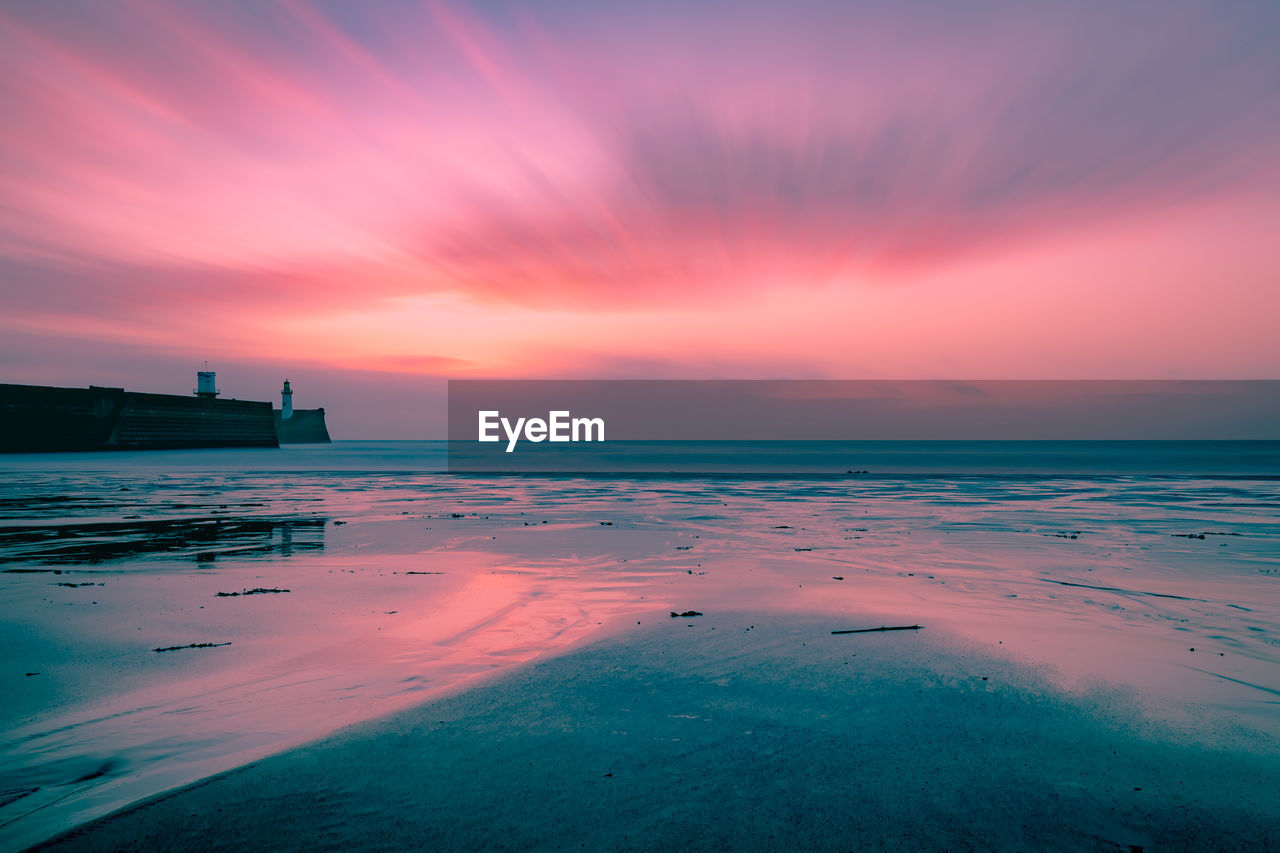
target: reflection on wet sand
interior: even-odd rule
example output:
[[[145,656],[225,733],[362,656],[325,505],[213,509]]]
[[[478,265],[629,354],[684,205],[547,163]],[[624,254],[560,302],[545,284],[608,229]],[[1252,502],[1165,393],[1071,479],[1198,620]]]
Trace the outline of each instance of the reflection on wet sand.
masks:
[[[1155,715],[1183,721],[1209,740],[1217,729],[1195,722],[1196,714],[1217,713],[1241,726],[1275,730],[1274,695],[1257,687],[1273,683],[1280,664],[1280,607],[1270,592],[1280,536],[1270,482],[1121,479],[1025,482],[969,480],[749,481],[490,480],[370,474],[331,479],[297,473],[285,488],[263,476],[218,476],[219,500],[253,506],[235,517],[210,518],[202,478],[173,478],[156,497],[116,508],[139,519],[103,518],[105,502],[87,501],[53,521],[45,510],[10,511],[0,532],[0,585],[11,665],[3,675],[7,728],[0,736],[0,835],[8,846],[26,844],[132,801],[434,695],[582,640],[640,623],[684,631],[698,619],[672,619],[668,613],[704,612],[723,630],[752,631],[762,612],[812,615],[821,633],[881,625],[923,625],[930,637],[958,637],[1013,660],[1039,665],[1066,689],[1089,689],[1100,680],[1139,689]],[[172,518],[174,502],[187,502],[189,517]],[[739,626],[733,613],[756,614]]]
[[[46,525],[14,524],[0,526],[0,561],[56,565],[94,564],[161,554],[167,558],[188,558],[204,563],[234,555],[243,557],[279,555],[286,558],[296,551],[323,549],[326,517],[294,519],[248,518],[190,518],[84,523],[69,522]]]

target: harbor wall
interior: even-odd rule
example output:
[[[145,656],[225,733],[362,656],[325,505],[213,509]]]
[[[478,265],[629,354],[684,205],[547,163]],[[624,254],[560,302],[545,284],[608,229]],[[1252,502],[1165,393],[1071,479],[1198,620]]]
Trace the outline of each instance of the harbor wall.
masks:
[[[282,419],[280,410],[273,411],[276,433],[280,444],[301,443],[327,443],[331,441],[325,421],[325,411],[322,407],[315,409],[294,409],[290,419]]]
[[[270,405],[266,402],[214,399],[123,391],[119,388],[90,387],[86,389],[43,386],[0,384],[0,452],[37,452],[124,449],[176,449],[181,448],[279,446]]]

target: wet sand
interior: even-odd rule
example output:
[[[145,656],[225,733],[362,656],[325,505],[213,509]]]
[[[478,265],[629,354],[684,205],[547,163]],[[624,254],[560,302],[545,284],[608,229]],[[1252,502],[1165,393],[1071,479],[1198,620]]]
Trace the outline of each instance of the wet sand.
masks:
[[[1280,844],[1280,751],[1274,741],[1242,729],[1226,731],[1211,720],[1168,722],[1121,688],[1066,693],[1033,669],[995,657],[957,637],[921,631],[831,635],[832,628],[867,622],[847,614],[802,616],[736,611],[658,623],[527,666],[480,686],[190,786],[69,833],[39,850],[90,850],[655,849],[789,850],[970,849],[1273,849]]]
[[[962,764],[1017,779],[1018,814],[1039,814],[1035,792],[1085,784],[1093,810],[1146,809],[1153,827],[1202,827],[1233,840],[1261,825],[1255,808],[1230,829],[1208,811],[1245,808],[1251,780],[1220,777],[1218,759],[1246,769],[1273,755],[1280,729],[1275,678],[1280,669],[1280,522],[1276,521],[1274,479],[1177,477],[864,477],[845,479],[484,479],[367,468],[370,456],[333,447],[287,471],[259,471],[256,456],[192,456],[193,469],[152,469],[127,460],[111,470],[17,470],[0,476],[0,849],[21,849],[161,794],[278,754],[302,756],[346,726],[399,713],[402,727],[448,706],[468,725],[398,741],[413,755],[458,732],[455,787],[470,765],[483,769],[461,814],[481,814],[488,795],[534,829],[543,819],[520,792],[573,790],[574,780],[544,774],[536,785],[486,752],[486,738],[499,738],[530,767],[553,762],[537,750],[548,717],[539,695],[555,696],[561,727],[584,733],[642,732],[633,743],[563,742],[554,749],[634,752],[631,824],[648,827],[701,798],[772,780],[771,815],[811,814],[819,803],[849,805],[849,790],[891,812],[928,795],[993,831],[1001,826],[965,798],[1013,796],[992,775],[964,776]],[[436,783],[372,743],[339,771],[376,788],[383,773],[429,790]],[[696,672],[725,683],[695,702],[700,711],[612,707],[607,696],[698,697]],[[999,699],[1006,731],[963,690],[977,660]],[[952,756],[953,770],[901,773],[926,788],[895,788],[882,768],[915,767],[920,753]],[[1155,781],[1116,787],[1111,750]],[[704,751],[685,756],[692,734],[676,730],[695,717],[709,727]],[[684,790],[672,782],[705,757],[706,789]],[[914,623],[924,631],[832,636],[829,631]],[[936,714],[904,729],[894,723],[915,713],[924,684]],[[1098,777],[1122,794],[1163,790],[1162,799],[1101,799]],[[1081,742],[1035,741],[1042,726],[1079,732]],[[372,806],[355,797],[335,810],[335,826]],[[848,721],[867,690],[881,698],[875,711]],[[760,748],[734,739],[737,729],[780,739]],[[504,696],[490,718],[469,703]],[[824,747],[870,756],[830,760]],[[668,611],[703,611],[706,616],[672,620]],[[1134,838],[1145,824],[1126,811]],[[880,778],[884,793],[855,786]]]

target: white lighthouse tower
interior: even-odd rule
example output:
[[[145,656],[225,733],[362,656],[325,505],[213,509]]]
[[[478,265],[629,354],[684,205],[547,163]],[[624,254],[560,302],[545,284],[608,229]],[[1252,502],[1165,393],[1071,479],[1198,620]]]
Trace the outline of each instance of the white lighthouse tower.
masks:
[[[289,381],[285,379],[281,393],[282,400],[281,415],[282,420],[291,418],[293,413],[292,396],[293,393]]]

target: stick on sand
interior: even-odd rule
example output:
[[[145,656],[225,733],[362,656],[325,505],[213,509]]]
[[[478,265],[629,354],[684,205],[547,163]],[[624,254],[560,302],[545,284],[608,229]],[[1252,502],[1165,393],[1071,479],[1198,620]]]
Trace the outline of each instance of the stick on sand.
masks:
[[[874,628],[835,630],[831,632],[833,635],[846,634],[908,630],[919,630],[923,627],[919,625],[910,625],[908,626],[882,626]]]

